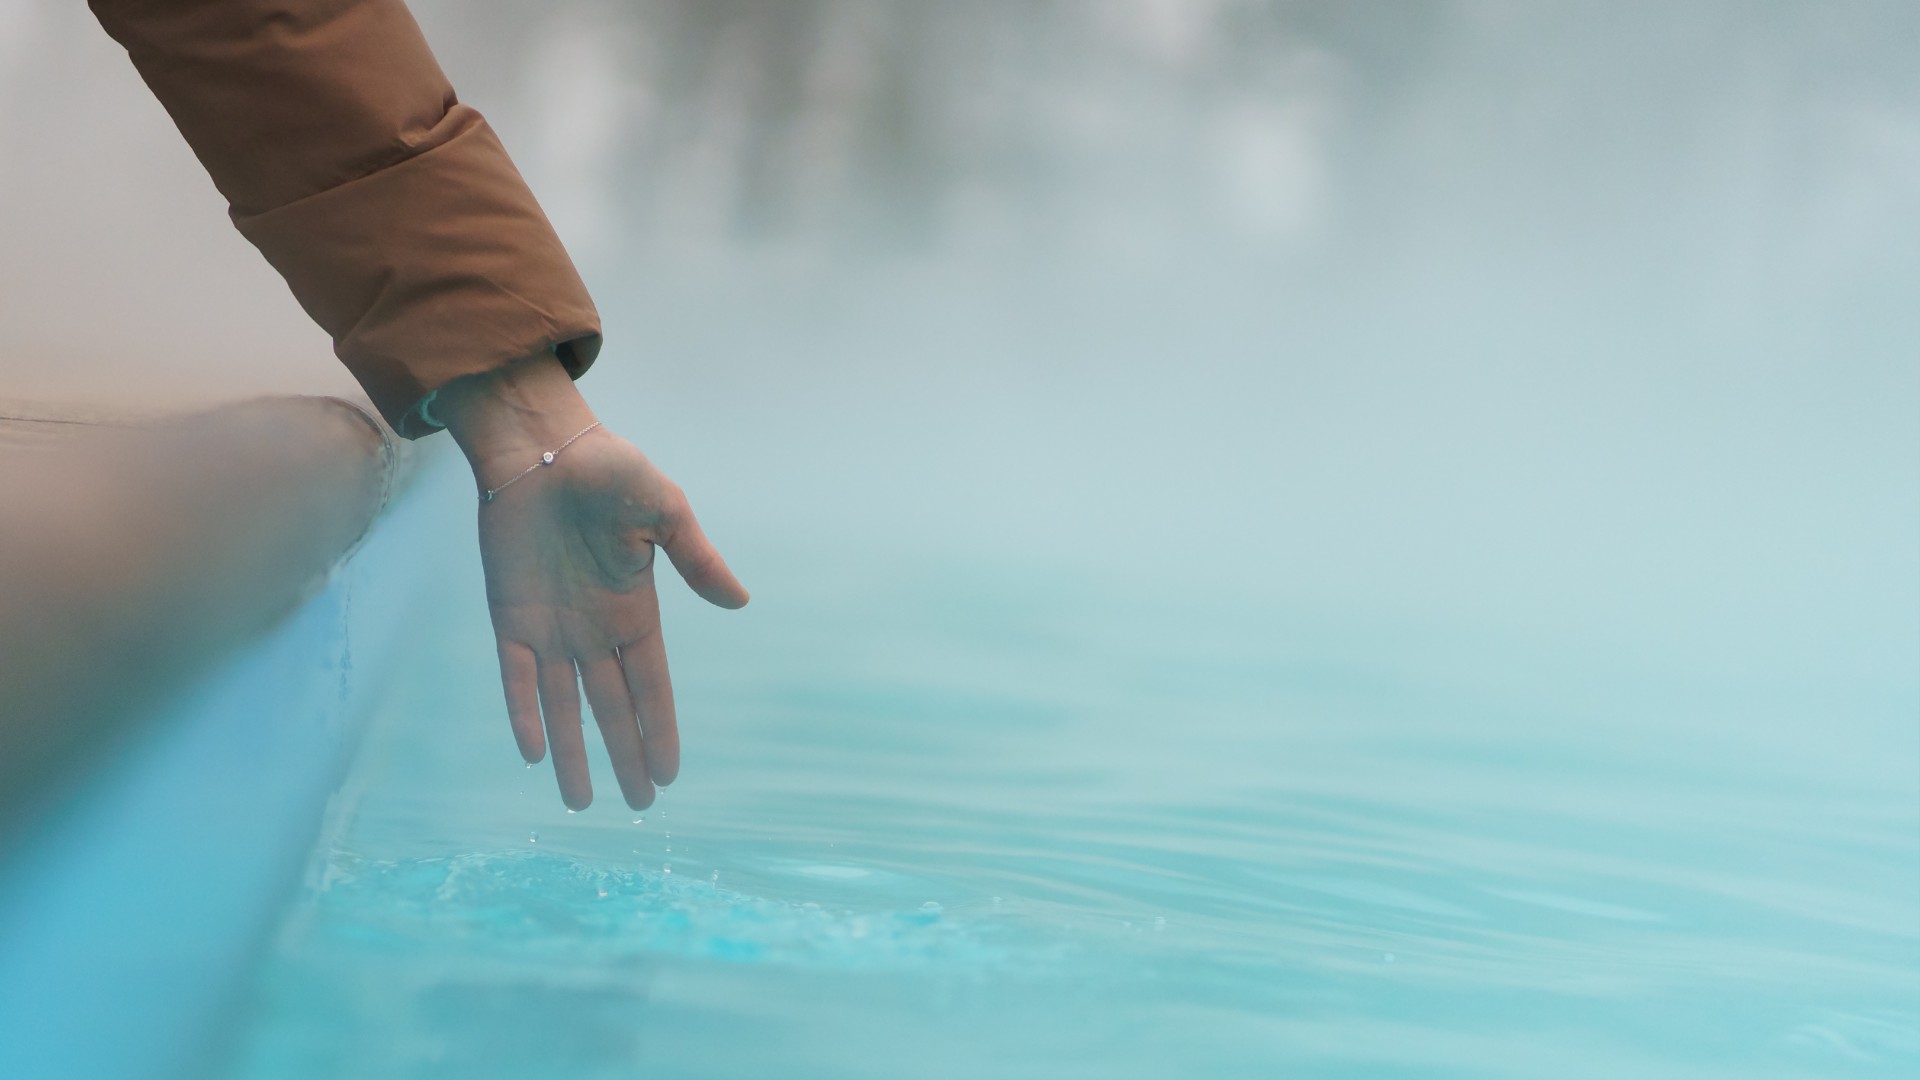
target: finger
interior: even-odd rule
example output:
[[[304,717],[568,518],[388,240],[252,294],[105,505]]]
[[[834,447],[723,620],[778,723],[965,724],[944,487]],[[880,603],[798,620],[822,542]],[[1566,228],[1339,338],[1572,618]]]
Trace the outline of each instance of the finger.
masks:
[[[655,793],[649,776],[640,729],[636,722],[636,714],[617,654],[609,649],[605,654],[581,661],[580,672],[586,695],[610,756],[619,785],[628,805],[638,811],[653,803]]]
[[[539,694],[548,742],[552,750],[556,775],[563,801],[569,809],[584,810],[591,803],[592,791],[581,720],[579,690],[576,670],[571,660],[540,657],[539,662]]]
[[[674,522],[672,530],[662,545],[677,572],[698,595],[709,602],[726,609],[736,609],[745,606],[749,599],[748,592],[732,573],[723,559],[707,538],[690,509],[683,508]]]
[[[677,777],[680,761],[680,749],[675,710],[663,639],[658,628],[657,602],[650,592],[646,600],[652,605],[653,631],[622,648],[619,656],[630,698],[635,707],[644,744],[649,775],[655,784],[666,787]]]
[[[545,756],[546,746],[541,726],[537,681],[537,664],[533,651],[521,643],[500,640],[497,644],[499,661],[509,718],[514,737],[523,759],[530,764],[539,762]]]

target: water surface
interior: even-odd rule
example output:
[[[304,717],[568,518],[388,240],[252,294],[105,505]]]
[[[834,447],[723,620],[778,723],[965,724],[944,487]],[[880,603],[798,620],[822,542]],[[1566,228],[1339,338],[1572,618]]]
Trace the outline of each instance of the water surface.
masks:
[[[1920,1072],[1920,201],[1920,80],[1911,3],[1749,5],[1069,3],[930,6],[652,1],[628,5],[417,5],[456,84],[494,118],[579,261],[607,321],[607,349],[584,385],[600,413],[681,482],[756,599],[743,613],[707,611],[669,585],[666,617],[687,748],[684,776],[640,822],[608,799],[568,816],[545,769],[521,769],[507,735],[467,526],[470,492],[449,470],[421,493],[443,503],[442,602],[425,610],[298,897],[252,990],[235,1076],[1145,1077],[1149,1076],[1880,1077]]]
[[[668,604],[688,759],[682,779],[642,816],[619,805],[602,755],[600,800],[580,815],[561,808],[548,770],[518,764],[501,714],[483,617],[419,642],[391,691],[260,981],[235,1076],[923,1076],[1018,1075],[1905,1076],[1920,1063],[1920,821],[1900,703],[1829,687],[1799,699],[1709,683],[1623,686],[1589,664],[1510,642],[1530,676],[1502,685],[1445,662],[1462,647],[1251,606],[1148,599],[1018,580],[958,582],[908,566],[785,565],[742,616]],[[460,512],[465,485],[444,471],[426,496]],[[1800,732],[1787,746],[1752,736],[1756,730]]]

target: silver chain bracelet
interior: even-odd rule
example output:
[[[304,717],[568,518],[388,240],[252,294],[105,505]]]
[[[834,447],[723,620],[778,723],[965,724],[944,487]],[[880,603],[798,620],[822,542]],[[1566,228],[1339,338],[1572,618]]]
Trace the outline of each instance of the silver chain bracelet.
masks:
[[[483,489],[479,497],[481,503],[491,502],[499,493],[538,469],[554,464],[560,454],[580,438],[601,426],[601,422],[596,421],[571,437],[554,449],[543,453],[539,461],[502,483],[497,488]]]

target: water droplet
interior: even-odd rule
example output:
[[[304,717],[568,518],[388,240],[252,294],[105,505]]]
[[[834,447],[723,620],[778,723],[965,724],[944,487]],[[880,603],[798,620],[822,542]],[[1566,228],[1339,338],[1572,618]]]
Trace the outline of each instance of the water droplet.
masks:
[[[529,843],[537,844],[539,839],[539,835],[536,830],[535,832],[530,833],[529,839]]]
[[[632,823],[636,825],[644,824],[645,820],[644,816],[634,818]]]
[[[920,909],[922,912],[938,914],[942,911],[942,907],[938,902],[930,900],[922,904]]]
[[[719,877],[719,873],[716,869],[711,876],[711,883],[717,885]]]
[[[663,874],[670,875],[672,872],[672,868],[670,864],[663,864]]]
[[[533,769],[533,763],[529,762],[525,764],[525,768],[529,770]]]
[[[991,903],[996,906],[1002,905],[1003,901],[1001,897],[996,895],[991,897]]]
[[[665,853],[671,853],[672,849],[669,845],[665,849]]]
[[[578,811],[572,808],[568,808],[566,812],[570,815],[578,813]]]
[[[597,896],[602,899],[606,898],[608,895],[607,891],[603,886],[597,890]]]

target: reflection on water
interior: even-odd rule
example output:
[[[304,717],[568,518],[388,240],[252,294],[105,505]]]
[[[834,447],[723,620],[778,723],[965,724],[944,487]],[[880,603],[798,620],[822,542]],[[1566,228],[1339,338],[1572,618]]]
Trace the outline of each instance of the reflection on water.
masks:
[[[757,600],[735,616],[666,597],[688,751],[685,776],[640,823],[603,800],[571,817],[508,741],[477,586],[428,616],[236,1033],[236,1075],[685,1076],[1898,1076],[1920,1065],[1919,609],[1920,355],[1920,89],[1914,5],[1118,2],[923,5],[850,0],[525,4],[419,4],[456,84],[494,117],[579,257],[608,319],[609,348],[587,384],[598,409],[684,482]],[[444,474],[424,494],[464,521],[468,487]]]

